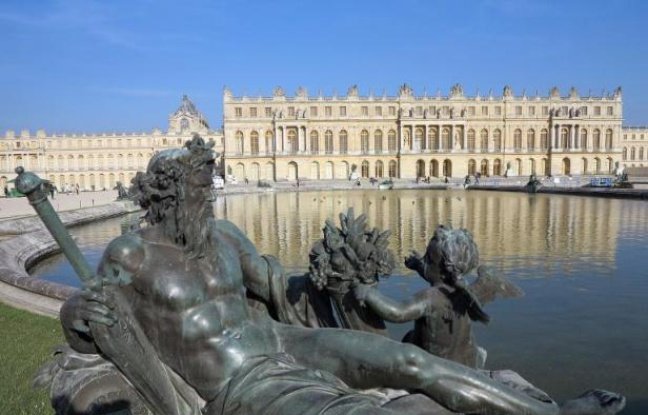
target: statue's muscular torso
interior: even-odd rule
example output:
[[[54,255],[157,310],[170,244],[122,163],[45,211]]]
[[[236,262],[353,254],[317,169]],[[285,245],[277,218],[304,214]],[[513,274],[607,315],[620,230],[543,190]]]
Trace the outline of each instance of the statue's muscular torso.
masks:
[[[239,248],[230,240],[230,236],[210,228],[211,247],[205,258],[191,259],[182,249],[164,237],[156,226],[132,234],[121,236],[110,243],[100,266],[102,277],[122,285],[138,321],[163,361],[177,372],[206,399],[210,399],[247,357],[278,352],[278,344],[271,323],[257,324],[247,307]]]

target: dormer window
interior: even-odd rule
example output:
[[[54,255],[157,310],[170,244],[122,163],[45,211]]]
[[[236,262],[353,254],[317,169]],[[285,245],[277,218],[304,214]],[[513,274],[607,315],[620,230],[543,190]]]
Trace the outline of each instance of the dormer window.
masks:
[[[180,126],[181,132],[184,132],[188,130],[189,128],[189,120],[185,118],[182,118],[180,122]]]

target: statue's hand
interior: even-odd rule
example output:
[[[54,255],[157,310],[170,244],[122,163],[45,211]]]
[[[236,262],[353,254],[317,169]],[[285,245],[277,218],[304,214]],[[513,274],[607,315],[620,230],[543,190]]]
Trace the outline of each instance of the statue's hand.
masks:
[[[417,251],[413,250],[412,250],[410,255],[404,258],[405,262],[404,263],[407,268],[418,272],[422,267],[422,257]]]
[[[70,304],[66,307],[66,313],[65,320],[71,322],[71,328],[79,332],[86,333],[90,332],[89,323],[92,322],[109,326],[114,325],[117,320],[115,313],[113,311],[114,305],[105,293],[87,290],[83,290],[80,294],[72,299]],[[62,319],[64,318],[62,309]]]
[[[353,294],[354,296],[361,306],[365,307],[365,300],[370,291],[374,289],[372,286],[365,284],[357,284],[353,289]]]

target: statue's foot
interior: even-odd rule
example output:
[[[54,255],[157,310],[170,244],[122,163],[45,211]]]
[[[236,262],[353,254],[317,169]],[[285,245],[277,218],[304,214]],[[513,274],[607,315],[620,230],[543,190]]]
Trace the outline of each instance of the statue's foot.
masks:
[[[561,406],[560,415],[611,415],[616,414],[624,408],[626,403],[625,397],[620,394],[603,390],[594,389],[586,392],[577,398],[568,401]]]

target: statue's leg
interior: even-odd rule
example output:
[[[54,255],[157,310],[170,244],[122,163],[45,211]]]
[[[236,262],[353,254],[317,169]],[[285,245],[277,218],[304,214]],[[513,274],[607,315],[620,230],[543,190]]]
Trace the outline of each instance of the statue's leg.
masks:
[[[539,401],[499,383],[468,367],[432,355],[413,345],[399,343],[383,337],[357,331],[337,329],[307,329],[277,324],[277,330],[285,351],[306,367],[329,371],[354,388],[367,389],[377,387],[386,387],[421,391],[446,407],[456,412],[543,415],[558,415],[559,408],[554,404]]]

